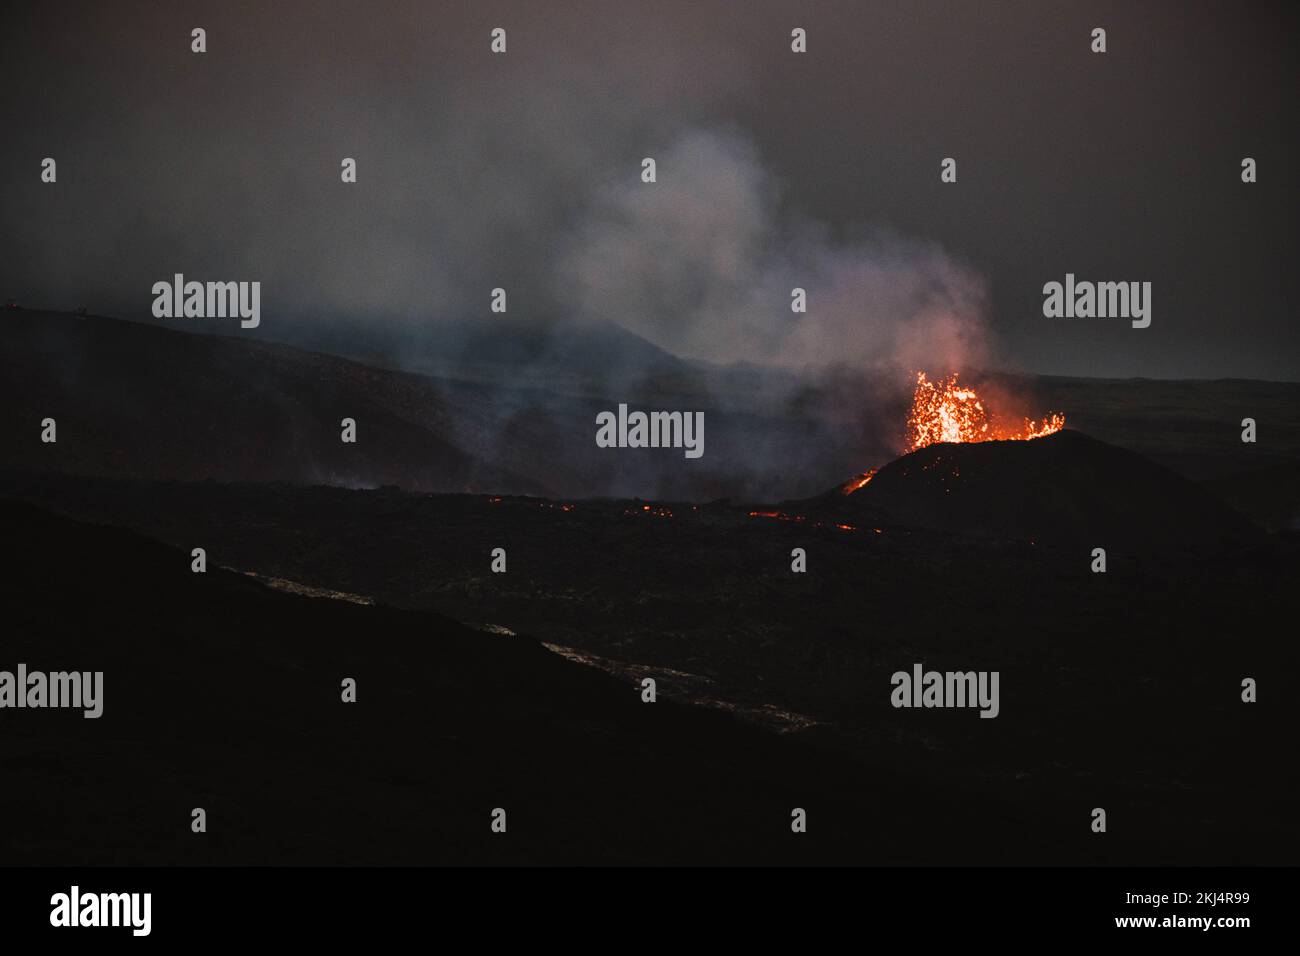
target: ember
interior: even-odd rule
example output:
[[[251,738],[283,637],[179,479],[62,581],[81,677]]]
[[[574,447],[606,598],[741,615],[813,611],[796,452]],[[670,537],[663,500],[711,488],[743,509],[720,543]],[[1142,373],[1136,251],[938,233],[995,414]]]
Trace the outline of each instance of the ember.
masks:
[[[995,425],[975,389],[957,384],[957,373],[937,382],[931,382],[923,372],[918,372],[912,407],[908,417],[908,451],[914,451],[938,442],[978,442],[996,440],[1027,440],[1046,436],[1061,430],[1065,424],[1064,414],[1054,413],[1038,421],[1025,419],[1022,428],[1014,430]]]
[[[792,514],[781,511],[749,511],[748,516],[752,518],[758,517],[775,519],[783,521],[804,522],[809,521],[806,515]],[[818,528],[832,527],[844,531],[854,531],[858,530],[856,526],[844,523],[837,523],[827,524],[821,521],[811,521],[811,526]],[[884,533],[879,529],[872,529],[878,533]]]
[[[624,508],[622,513],[625,515],[648,515],[654,517],[673,517],[673,512],[670,507],[662,506],[653,506],[646,504],[639,509],[631,508]]]
[[[567,512],[572,512],[576,506],[570,503],[554,502],[545,500],[522,497],[512,498],[512,503],[530,505],[534,507]],[[489,504],[501,504],[504,500],[502,496],[492,496],[487,499]]]

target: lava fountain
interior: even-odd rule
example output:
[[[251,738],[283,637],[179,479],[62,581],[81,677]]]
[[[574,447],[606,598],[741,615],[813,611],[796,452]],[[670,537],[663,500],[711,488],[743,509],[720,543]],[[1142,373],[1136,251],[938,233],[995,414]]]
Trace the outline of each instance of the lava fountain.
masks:
[[[1053,413],[1038,421],[1026,417],[1021,427],[1013,429],[994,422],[976,391],[969,386],[959,385],[957,373],[932,383],[924,372],[918,372],[912,407],[907,420],[908,452],[941,442],[977,442],[999,440],[1027,440],[1046,436],[1062,430],[1066,422],[1063,414]]]

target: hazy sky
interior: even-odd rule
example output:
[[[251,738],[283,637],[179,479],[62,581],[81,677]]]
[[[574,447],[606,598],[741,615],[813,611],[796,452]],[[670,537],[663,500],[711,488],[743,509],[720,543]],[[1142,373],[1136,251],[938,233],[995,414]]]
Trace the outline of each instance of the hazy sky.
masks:
[[[1106,376],[1300,378],[1300,341],[1294,316],[1296,16],[1284,4],[988,2],[466,2],[36,4],[2,13],[4,138],[0,148],[0,293],[33,304],[144,316],[153,282],[183,271],[189,278],[262,280],[264,335],[292,340],[325,318],[429,339],[445,318],[488,320],[489,289],[505,286],[515,318],[614,320],[679,355],[783,363],[985,360],[1033,371]],[[1041,286],[1070,272],[1082,279],[1151,281],[1152,326],[1139,331],[1120,319],[1045,319]],[[790,314],[789,288],[808,288],[809,315]],[[642,157],[657,158],[658,183],[639,183]],[[508,53],[489,53],[489,31],[507,29]],[[358,183],[340,183],[339,161],[357,158]],[[208,53],[190,53],[190,29],[206,28]],[[40,161],[57,159],[58,184],[40,183]],[[808,53],[790,52],[790,29],[807,29]],[[1241,183],[1242,157],[1258,160],[1259,182]],[[958,183],[940,183],[942,158],[957,159]],[[1108,52],[1090,53],[1090,30],[1106,28]]]

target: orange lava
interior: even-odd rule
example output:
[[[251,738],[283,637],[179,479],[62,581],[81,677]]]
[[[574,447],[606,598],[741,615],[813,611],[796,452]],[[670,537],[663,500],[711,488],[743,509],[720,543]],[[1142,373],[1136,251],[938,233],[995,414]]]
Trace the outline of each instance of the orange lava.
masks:
[[[877,469],[874,468],[841,486],[841,493],[844,495],[850,495],[859,490],[871,481],[875,476]]]
[[[956,373],[932,383],[924,372],[918,372],[912,407],[907,420],[908,452],[941,442],[975,442],[995,440],[1027,440],[1046,436],[1061,430],[1065,424],[1065,416],[1055,412],[1039,421],[1025,419],[1021,428],[1011,429],[994,423],[976,391],[970,387],[958,385]]]

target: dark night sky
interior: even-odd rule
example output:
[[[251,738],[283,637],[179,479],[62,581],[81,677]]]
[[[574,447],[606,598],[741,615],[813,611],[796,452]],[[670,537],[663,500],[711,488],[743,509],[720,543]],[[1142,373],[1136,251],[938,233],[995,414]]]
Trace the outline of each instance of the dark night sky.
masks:
[[[0,147],[0,293],[36,305],[146,316],[152,283],[179,271],[197,279],[261,279],[266,337],[309,339],[310,322],[340,321],[428,340],[443,319],[487,315],[488,289],[506,286],[518,317],[611,319],[684,356],[792,363],[915,357],[929,347],[1038,372],[1104,376],[1300,378],[1295,302],[1295,15],[1284,4],[1227,2],[515,3],[40,4],[2,14],[4,146]],[[1153,325],[1140,331],[1121,320],[1043,318],[1041,286],[1069,271],[1083,279],[1152,281]],[[810,316],[791,318],[787,297],[792,284],[809,287]],[[487,36],[494,25],[509,30],[509,53],[492,57]],[[655,188],[636,182],[643,155],[660,162]],[[341,157],[358,158],[358,184],[339,183]],[[207,28],[209,53],[189,53],[190,28]],[[959,183],[940,184],[939,160],[957,158]],[[791,27],[808,29],[809,53],[789,52]],[[58,160],[58,185],[39,183],[42,157]],[[1260,182],[1240,183],[1241,157],[1257,158]],[[1092,27],[1107,28],[1109,53],[1089,52]]]

